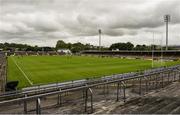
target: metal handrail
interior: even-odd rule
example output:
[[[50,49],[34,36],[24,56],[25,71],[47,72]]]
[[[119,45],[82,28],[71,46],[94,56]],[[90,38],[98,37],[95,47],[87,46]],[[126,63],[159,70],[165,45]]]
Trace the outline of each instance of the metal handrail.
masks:
[[[102,78],[96,79],[92,81],[87,81],[75,84],[69,83],[71,84],[64,84],[66,85],[62,84],[50,87],[44,87],[46,88],[42,87],[44,88],[35,89],[27,91],[21,92],[23,91],[14,92],[10,92],[12,93],[5,95],[7,94],[1,95],[0,94],[0,98],[15,96],[27,94],[30,93],[28,94],[32,93],[36,93],[37,95],[37,92],[43,93],[42,91],[44,91],[44,93],[47,92],[50,90],[54,91],[55,90],[58,88],[67,89],[67,88],[71,88],[76,86],[76,87],[85,85],[86,84],[90,84],[96,82],[102,82],[103,80],[107,80],[106,77]],[[174,66],[172,67],[162,69],[165,71],[168,69],[171,69],[179,67],[180,66]],[[126,78],[125,75],[124,77],[122,73],[122,76],[121,76],[115,79],[119,79]],[[144,73],[145,76],[146,74],[149,75],[149,73],[147,74],[148,73]],[[137,74],[132,75],[134,74],[131,75],[134,76]],[[130,77],[131,77],[131,76],[127,76]],[[152,72],[153,74],[153,71]]]
[[[173,67],[167,68],[167,69],[163,71],[150,73],[149,75],[139,75],[127,78],[121,79],[110,80],[106,81],[93,84],[76,87],[73,87],[68,89],[57,91],[50,92],[36,95],[24,97],[22,97],[14,99],[3,101],[0,102],[0,105],[8,104],[9,103],[18,102],[32,100],[37,99],[43,97],[54,95],[67,92],[80,90],[94,87],[101,85],[109,84],[114,83],[121,82],[129,80],[134,79],[145,77],[147,77],[155,74],[159,74],[167,71],[167,72],[172,70],[170,69],[175,69],[180,66],[176,66],[178,67]]]
[[[87,80],[83,82],[79,82],[76,84],[73,83],[79,81],[80,80],[76,80],[78,81],[69,82],[62,83],[58,83],[58,85],[54,84],[54,86],[42,86],[38,87],[37,85],[37,87],[32,89],[20,90],[8,92],[1,94],[0,93],[0,98],[2,98],[6,96],[16,95],[21,94],[26,94],[35,92],[40,91],[48,90],[53,89],[51,90],[58,88],[67,87],[65,86],[74,85],[72,86],[79,84],[84,84],[88,83],[88,84],[92,81]],[[107,79],[109,78],[108,77],[110,78],[109,79],[112,79],[112,75],[111,77],[108,76],[105,77],[96,79],[95,80],[95,81],[99,80],[101,81],[104,79],[102,78]],[[119,77],[124,78],[122,77],[126,76],[126,74],[128,75],[127,73],[125,74],[117,74],[119,75],[118,79]],[[155,69],[151,70],[148,72],[152,72],[157,70]],[[162,69],[168,69],[166,68],[159,68]],[[133,74],[137,74],[139,73],[135,73]],[[81,79],[80,81],[82,81]]]

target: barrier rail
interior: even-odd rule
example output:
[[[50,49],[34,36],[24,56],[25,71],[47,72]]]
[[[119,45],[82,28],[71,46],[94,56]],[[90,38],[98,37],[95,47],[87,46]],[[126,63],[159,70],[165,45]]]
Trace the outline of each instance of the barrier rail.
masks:
[[[87,106],[88,92],[90,92],[91,100],[91,114],[93,111],[93,92],[92,88],[98,86],[110,84],[115,83],[117,83],[117,99],[115,100],[119,101],[119,90],[122,84],[123,91],[123,95],[124,103],[126,100],[126,81],[131,80],[138,79],[139,93],[139,95],[142,95],[142,79],[146,80],[145,81],[145,85],[146,91],[147,93],[149,89],[148,86],[149,79],[152,79],[152,77],[153,76],[155,76],[155,80],[154,78],[153,79],[156,82],[155,85],[157,89],[157,85],[158,79],[161,81],[162,85],[163,88],[165,79],[168,83],[171,82],[169,79],[171,76],[170,74],[172,74],[173,80],[175,81],[178,74],[179,82],[180,80],[180,65],[175,66],[160,68],[159,68],[155,70],[151,70],[145,71],[142,73],[134,73],[126,74],[123,76],[119,77],[115,75],[111,77],[105,77],[97,79],[86,81],[82,83],[74,84],[70,84],[63,86],[55,87],[56,90],[52,90],[53,89],[53,87],[50,92],[45,92],[37,93],[33,95],[29,95],[26,91],[26,93],[21,93],[22,97],[18,97],[8,100],[4,100],[0,102],[0,106],[7,104],[15,103],[19,102],[23,102],[24,104],[24,113],[27,113],[27,101],[34,100],[36,100],[36,113],[39,114],[41,113],[41,98],[54,95],[58,95],[58,104],[61,105],[62,97],[61,99],[61,94],[67,92],[77,91],[81,91],[81,90],[86,92],[85,97],[85,112],[87,112]],[[6,98],[6,96],[2,97],[5,98]]]
[[[103,82],[109,80],[119,79],[130,78],[138,75],[142,73],[140,72],[132,72],[134,73],[117,74],[118,75],[106,76],[101,78],[95,79],[86,80],[84,79],[85,80],[80,80],[69,82],[59,83],[42,86],[39,86],[34,88],[30,88],[25,90],[21,90],[10,92],[4,93],[0,95],[0,99],[2,102],[2,98],[13,97],[13,96],[17,98],[17,97],[21,97],[25,94],[29,96],[31,95],[35,95],[44,93],[56,91],[61,88],[62,89],[66,89],[75,87],[79,87],[83,86],[87,84],[93,84],[99,82]],[[164,71],[168,71],[166,70],[169,69],[176,68],[176,66],[171,67],[165,68],[165,67],[149,70],[143,71],[144,75],[156,74],[156,72]]]

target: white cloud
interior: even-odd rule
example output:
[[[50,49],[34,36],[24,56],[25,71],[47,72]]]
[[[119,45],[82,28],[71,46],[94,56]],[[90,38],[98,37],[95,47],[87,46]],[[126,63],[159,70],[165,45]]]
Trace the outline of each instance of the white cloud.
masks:
[[[101,28],[103,33],[103,45],[109,46],[111,43],[118,42],[125,42],[129,41],[138,44],[138,43],[145,44],[151,44],[151,37],[152,32],[156,32],[157,36],[162,36],[162,34],[165,34],[163,18],[163,14],[170,14],[172,17],[170,28],[170,44],[175,44],[179,45],[179,35],[180,17],[179,13],[180,9],[180,1],[178,0],[113,0],[37,0],[0,0],[1,5],[0,10],[0,42],[13,42],[28,43],[34,45],[47,45],[54,46],[57,40],[62,39],[68,42],[75,42],[79,41],[85,43],[91,43],[97,46],[98,42],[96,39],[98,38],[98,29]],[[161,37],[157,37],[157,41],[158,39]]]

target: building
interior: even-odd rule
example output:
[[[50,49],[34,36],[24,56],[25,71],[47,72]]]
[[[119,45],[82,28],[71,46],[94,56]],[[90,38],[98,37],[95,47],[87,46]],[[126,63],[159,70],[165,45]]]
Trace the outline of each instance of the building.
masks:
[[[59,53],[72,54],[72,52],[68,49],[58,49],[57,52]]]

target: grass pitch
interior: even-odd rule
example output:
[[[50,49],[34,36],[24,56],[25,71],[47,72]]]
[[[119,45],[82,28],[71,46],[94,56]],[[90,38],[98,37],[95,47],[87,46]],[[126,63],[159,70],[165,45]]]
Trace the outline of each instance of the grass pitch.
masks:
[[[33,85],[42,84],[44,84],[56,82],[60,82],[74,80],[89,78],[96,77],[102,77],[102,76],[115,74],[122,73],[132,72],[140,70],[150,69],[151,67],[151,60],[131,59],[109,58],[92,57],[78,56],[71,56],[73,57],[67,56],[26,56],[20,57],[12,56],[8,58],[8,81],[16,80],[20,81],[19,82],[18,88],[21,88]],[[180,64],[180,60],[175,62],[165,62],[164,61],[163,66],[168,66],[178,64]],[[159,63],[155,63],[153,66],[158,67],[162,65]]]

